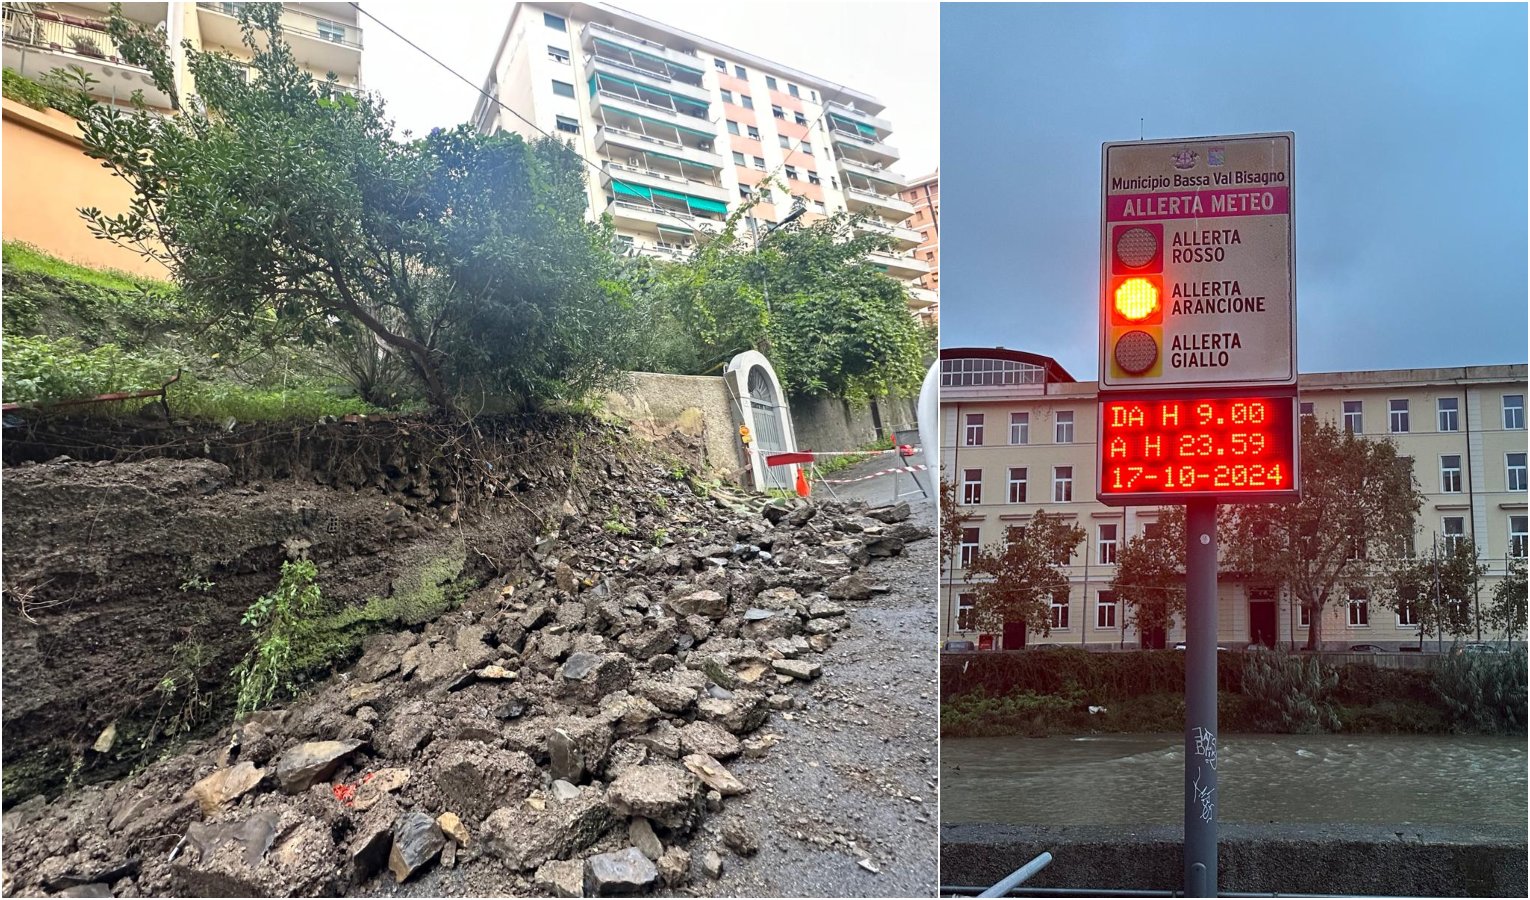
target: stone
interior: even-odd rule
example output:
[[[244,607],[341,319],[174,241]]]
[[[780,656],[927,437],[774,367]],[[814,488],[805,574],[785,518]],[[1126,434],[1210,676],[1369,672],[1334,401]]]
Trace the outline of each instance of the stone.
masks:
[[[657,862],[663,854],[664,848],[662,843],[654,831],[650,822],[646,818],[638,817],[631,820],[628,827],[628,840],[649,859]]]
[[[783,659],[773,661],[772,666],[775,671],[781,674],[789,676],[794,679],[806,681],[819,677],[822,672],[822,667],[819,663],[800,660]]]
[[[622,632],[617,643],[626,654],[642,662],[660,654],[668,652],[676,646],[677,637],[674,628],[665,626],[651,629],[642,629]]]
[[[878,874],[880,870],[872,860],[868,858],[863,858],[857,862],[860,867],[873,874]]]
[[[97,753],[108,753],[114,745],[118,732],[116,720],[114,720],[102,731],[92,746],[92,750]]]
[[[728,700],[706,698],[697,702],[697,713],[705,719],[715,723],[735,734],[748,733],[763,725],[769,714],[762,695],[758,691],[740,691]]]
[[[745,793],[749,790],[720,763],[712,757],[702,754],[692,754],[682,758],[682,764],[701,781],[724,796],[733,796]]]
[[[479,829],[480,843],[511,868],[517,870],[535,869],[550,860],[568,858],[591,846],[610,828],[614,821],[604,792],[594,788],[584,788],[577,797],[567,802],[546,804],[542,810],[520,802],[492,812]]]
[[[675,887],[685,882],[688,878],[691,862],[691,857],[689,851],[677,846],[668,848],[657,861],[657,866],[662,882],[669,887]]]
[[[779,741],[779,736],[774,734],[762,734],[750,738],[742,742],[743,753],[745,757],[754,759],[763,758]]]
[[[679,729],[680,753],[685,754],[705,754],[720,760],[733,758],[741,753],[741,744],[735,736],[720,726],[707,721],[695,721]]]
[[[722,831],[722,839],[725,845],[740,856],[747,857],[754,856],[760,849],[759,838],[742,822],[735,819],[724,824]]]
[[[629,768],[614,779],[606,794],[611,810],[618,816],[641,816],[671,830],[685,831],[694,823],[700,811],[701,783],[695,775],[670,764],[655,764]]]
[[[893,524],[905,521],[911,517],[911,510],[908,502],[900,502],[895,505],[872,508],[864,514],[868,517],[885,524]]]
[[[276,763],[276,777],[284,793],[291,794],[301,794],[314,784],[327,779],[339,765],[342,760],[365,743],[355,740],[310,742],[298,745],[283,753]]]
[[[805,506],[792,511],[787,515],[784,521],[787,526],[794,528],[800,528],[808,523],[817,515],[818,511],[817,507],[811,506]]]
[[[554,779],[576,782],[582,778],[585,768],[583,754],[567,731],[555,728],[549,735],[548,742],[550,769]]]
[[[829,635],[841,630],[844,620],[828,618],[810,619],[803,630],[807,633],[810,647],[812,646],[812,638],[816,636]]]
[[[630,740],[621,740],[613,744],[605,765],[604,773],[607,779],[614,779],[624,771],[635,766],[640,766],[646,762],[649,754],[646,746]]]
[[[436,822],[445,836],[449,838],[458,845],[465,846],[469,843],[469,832],[466,826],[455,812],[448,811],[437,817]]]
[[[701,871],[709,878],[715,880],[721,877],[723,869],[723,863],[720,855],[714,850],[708,850],[702,856],[700,862]]]
[[[668,601],[669,608],[680,618],[698,615],[713,619],[721,618],[727,612],[727,601],[723,595],[714,590],[699,590]]]
[[[578,786],[562,779],[554,780],[550,788],[553,799],[559,802],[566,802],[577,798],[581,791]]]
[[[682,714],[697,700],[697,689],[666,681],[651,678],[641,680],[634,685],[633,690],[638,694],[651,702],[662,711],[671,714]]]
[[[101,883],[90,883],[92,884],[76,885],[66,888],[59,893],[59,897],[74,898],[109,898],[114,896],[109,885]]]
[[[387,863],[392,844],[394,823],[399,820],[402,810],[395,799],[388,795],[382,795],[374,806],[360,817],[355,827],[350,845],[351,880],[358,883],[367,880]]]
[[[808,608],[809,617],[815,619],[842,616],[846,615],[846,608],[827,599],[819,599],[813,601]]]
[[[564,716],[551,719],[533,720],[526,725],[541,739],[541,746],[548,754],[552,778],[566,780],[576,784],[583,781],[585,774],[601,772],[606,762],[615,736],[609,724],[594,718],[578,716]]]
[[[248,761],[243,761],[232,767],[220,769],[199,781],[187,793],[197,800],[204,815],[210,815],[224,804],[237,799],[257,786],[264,778],[267,773],[266,769],[258,768]]]
[[[832,634],[815,634],[808,637],[809,647],[816,653],[824,653],[833,646],[834,640]]]
[[[661,720],[647,733],[633,739],[634,743],[647,747],[651,753],[677,760],[681,754],[681,737],[678,729],[666,720]]]
[[[592,856],[586,862],[586,891],[594,896],[609,896],[636,893],[652,885],[658,878],[658,870],[651,860],[633,846],[621,850]]]
[[[382,796],[402,788],[411,779],[411,770],[407,768],[387,767],[364,776],[356,790],[351,806],[359,812],[364,812],[378,803]]]
[[[833,600],[865,601],[871,597],[872,593],[871,589],[859,574],[850,574],[839,579],[830,584],[827,590],[828,597]]]
[[[192,822],[181,843],[182,851],[170,865],[171,880],[164,894],[182,896],[336,896],[347,874],[336,863],[337,851],[331,826],[290,806],[277,811],[262,811],[242,821],[213,824]]]
[[[762,620],[745,623],[741,631],[742,635],[749,640],[764,642],[779,638],[788,638],[800,632],[802,627],[801,622],[796,614],[781,614]]]
[[[524,752],[498,749],[477,741],[452,741],[429,747],[427,765],[430,775],[447,807],[455,810],[469,821],[479,822],[508,798],[524,796],[541,783],[541,773],[534,759]]]
[[[756,622],[771,618],[773,616],[777,614],[775,610],[752,607],[745,611],[743,618],[745,622]]]
[[[600,655],[581,651],[570,655],[561,670],[561,676],[566,680],[580,680],[596,670],[600,661]]]
[[[652,722],[662,717],[662,712],[655,704],[643,697],[636,697],[620,693],[606,697],[601,704],[601,719],[612,726],[617,737],[629,737],[646,732]]]
[[[446,843],[442,830],[435,820],[425,813],[416,810],[404,814],[394,826],[392,847],[389,854],[389,868],[398,883],[402,883],[436,859]]]
[[[623,653],[592,654],[582,650],[571,654],[561,670],[559,679],[562,693],[577,702],[586,703],[596,703],[603,697],[628,688],[633,681],[633,667],[631,659]]]
[[[585,896],[584,885],[584,877],[585,863],[580,859],[548,861],[537,868],[533,878],[533,888],[543,896],[559,898],[579,898]]]

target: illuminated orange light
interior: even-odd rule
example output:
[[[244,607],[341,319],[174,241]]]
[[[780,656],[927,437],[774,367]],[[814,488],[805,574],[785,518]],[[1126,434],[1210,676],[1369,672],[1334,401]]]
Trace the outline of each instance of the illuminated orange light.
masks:
[[[1132,322],[1142,321],[1158,312],[1160,308],[1160,289],[1151,279],[1140,277],[1133,277],[1125,280],[1117,288],[1114,295],[1114,303],[1116,312],[1125,319]]]

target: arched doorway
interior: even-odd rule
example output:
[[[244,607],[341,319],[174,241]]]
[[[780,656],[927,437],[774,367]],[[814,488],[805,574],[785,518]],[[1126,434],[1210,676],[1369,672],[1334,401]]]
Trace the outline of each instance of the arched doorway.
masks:
[[[764,463],[765,453],[792,452],[797,450],[790,411],[779,381],[767,358],[756,351],[748,351],[733,358],[725,369],[724,377],[736,404],[735,412],[752,435],[754,453],[748,454],[748,463],[756,489],[775,488],[791,489],[797,472],[794,466],[767,467]]]

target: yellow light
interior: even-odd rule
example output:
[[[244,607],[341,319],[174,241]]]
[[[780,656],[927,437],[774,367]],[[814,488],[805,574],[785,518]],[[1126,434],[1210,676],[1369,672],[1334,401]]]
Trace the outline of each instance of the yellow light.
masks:
[[[1142,321],[1160,310],[1160,292],[1158,287],[1151,279],[1140,277],[1133,277],[1125,280],[1117,288],[1114,295],[1115,310],[1123,318],[1132,322]]]

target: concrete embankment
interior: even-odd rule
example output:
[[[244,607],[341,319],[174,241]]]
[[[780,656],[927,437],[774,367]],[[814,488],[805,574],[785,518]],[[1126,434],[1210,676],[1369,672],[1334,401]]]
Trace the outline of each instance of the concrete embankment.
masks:
[[[1220,891],[1348,895],[1450,897],[1527,897],[1527,832],[1524,826],[1224,825],[1220,829],[1218,862]],[[1043,851],[1051,852],[1055,860],[1024,887],[1080,889],[1078,896],[1087,896],[1090,889],[1141,890],[1182,890],[1182,828],[1178,826],[1031,826],[965,824],[942,827],[941,884],[948,886],[990,886]]]

